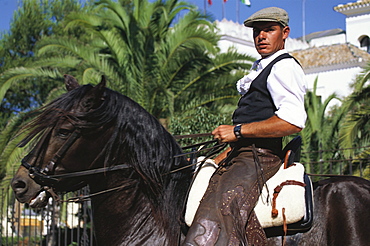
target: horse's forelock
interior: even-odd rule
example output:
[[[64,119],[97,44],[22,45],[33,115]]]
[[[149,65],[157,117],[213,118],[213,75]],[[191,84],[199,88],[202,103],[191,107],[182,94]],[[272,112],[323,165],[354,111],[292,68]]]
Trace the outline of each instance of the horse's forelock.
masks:
[[[35,137],[43,133],[47,128],[54,127],[60,119],[61,116],[65,116],[69,114],[73,108],[77,98],[81,98],[89,87],[92,87],[86,85],[74,90],[64,94],[59,97],[51,102],[39,108],[34,110],[29,113],[30,118],[32,118],[27,124],[22,127],[22,132],[29,132],[25,138],[21,141],[20,146],[24,146],[26,144]]]

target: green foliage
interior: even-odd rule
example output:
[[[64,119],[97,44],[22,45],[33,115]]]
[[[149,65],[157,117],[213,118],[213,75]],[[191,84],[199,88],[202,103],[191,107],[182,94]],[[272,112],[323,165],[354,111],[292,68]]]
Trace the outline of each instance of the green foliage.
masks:
[[[186,112],[182,114],[178,113],[172,119],[170,123],[169,131],[174,135],[183,135],[203,133],[210,133],[218,126],[222,124],[231,124],[231,115],[223,113],[216,113],[211,111],[206,107],[198,107],[194,109]],[[177,141],[183,146],[213,139],[211,135],[210,137],[199,139],[182,139]]]
[[[250,67],[254,59],[248,56],[239,54],[234,50],[230,50],[226,53],[220,54],[217,47],[219,37],[213,24],[208,21],[208,17],[203,15],[192,6],[176,0],[150,2],[146,1],[136,1],[126,4],[107,0],[98,2],[96,8],[88,12],[83,11],[72,13],[67,17],[66,28],[68,32],[74,33],[78,30],[83,30],[84,36],[58,35],[45,38],[38,42],[37,59],[31,67],[35,71],[46,68],[60,74],[67,73],[74,74],[82,84],[90,83],[94,84],[99,82],[101,75],[106,75],[110,88],[128,96],[139,103],[157,118],[168,118],[181,109],[181,105],[187,104],[195,98],[198,102],[197,106],[203,105],[212,106],[231,97],[235,97],[235,90],[231,88],[237,76],[241,77],[243,72]],[[176,20],[180,12],[187,10],[181,19]],[[2,90],[7,90],[5,85]]]
[[[329,119],[326,114],[329,103],[334,99],[338,99],[336,95],[332,94],[322,103],[320,98],[316,93],[318,78],[315,78],[313,91],[307,91],[305,98],[305,107],[307,114],[306,126],[300,133],[303,142],[302,151],[303,153],[301,159],[302,162],[308,164],[314,164],[306,166],[306,171],[314,173],[328,173],[330,166],[329,162],[322,163],[321,160],[335,159],[339,157],[337,152],[323,152],[321,150],[338,149],[338,140],[336,142],[339,123],[343,115],[340,111],[335,113],[334,116]]]
[[[370,77],[370,62],[357,77],[352,86],[354,89],[353,93],[346,98],[343,103],[343,110],[346,114],[341,128],[340,127],[339,135],[340,145],[344,150],[344,156],[347,158],[353,158],[353,163],[357,167],[355,172],[359,173],[360,169],[358,164],[361,164],[361,168],[364,169],[365,177],[370,178],[369,171],[370,141],[370,128],[369,124],[370,114],[370,87],[369,83]]]
[[[215,90],[225,86],[218,86],[218,81],[226,76],[234,69],[246,69],[250,67],[252,58],[231,51],[225,54],[217,54],[217,43],[219,38],[212,24],[192,6],[172,0],[164,2],[158,1],[151,3],[147,1],[140,1],[127,5],[120,4],[112,1],[100,1],[97,8],[88,12],[80,11],[67,17],[67,32],[58,32],[49,38],[43,38],[38,44],[37,54],[39,58],[30,64],[28,69],[52,68],[74,74],[83,83],[98,83],[101,75],[105,74],[110,82],[110,87],[132,98],[158,117],[166,117],[174,113],[183,100],[198,96],[199,92],[207,92],[203,104],[225,98],[225,90]],[[9,92],[17,79],[8,79],[0,89],[3,93]],[[175,18],[182,10],[189,10],[176,24]],[[64,10],[63,6],[57,5],[48,12],[55,13],[57,8]],[[76,32],[81,29],[87,35],[68,35]],[[214,85],[211,91],[203,85]],[[56,80],[52,80],[51,87],[55,87]],[[30,73],[29,77],[40,75]],[[38,81],[33,85],[38,86],[40,82]],[[50,87],[41,87],[50,90]]]
[[[0,97],[1,101],[0,108],[0,129],[6,124],[7,120],[11,115],[31,108],[38,107],[44,102],[49,92],[60,82],[47,76],[38,77],[37,71],[35,74],[21,72],[22,76],[15,76],[11,80],[9,76],[14,74],[17,69],[21,67],[28,67],[28,69],[35,67],[36,61],[34,55],[37,50],[37,42],[46,36],[57,35],[68,35],[79,36],[84,32],[65,33],[63,24],[64,18],[68,13],[75,11],[81,11],[81,5],[78,0],[67,0],[63,1],[59,0],[48,1],[44,0],[25,0],[20,3],[20,6],[13,16],[9,31],[1,35],[0,46]],[[54,73],[57,71],[49,71]]]
[[[15,236],[11,237],[7,236],[1,238],[2,245],[14,246],[25,245],[41,245],[42,241],[42,238],[40,237],[25,237]]]
[[[316,95],[316,91],[318,79],[315,80],[314,89],[306,94],[305,101],[305,105],[308,117],[305,129],[300,133],[303,139],[303,154],[301,159],[302,163],[311,164],[306,166],[306,171],[313,173],[325,173],[348,174],[352,172],[355,175],[362,175],[369,178],[367,175],[369,168],[368,162],[370,153],[369,123],[369,96],[370,89],[366,83],[370,78],[369,65],[357,78],[353,85],[354,91],[351,95],[341,100],[342,105],[333,107],[328,110],[328,105],[333,99],[337,99],[335,94],[330,95],[322,104],[321,98]]]
[[[19,148],[18,144],[25,136],[25,132],[21,132],[22,125],[29,120],[30,115],[24,114],[18,114],[20,115],[15,115],[10,118],[7,125],[2,131],[0,137],[0,181],[4,179],[6,183],[9,183],[13,174],[13,170],[20,165],[19,160],[28,153],[28,148]],[[4,185],[4,183],[1,184]]]
[[[340,131],[340,135],[341,147],[346,148],[351,148],[355,144],[360,144],[361,147],[363,141],[368,142],[369,136],[369,128],[370,108],[369,104],[370,98],[370,86],[367,82],[369,81],[370,77],[370,62],[367,67],[365,67],[361,74],[359,74],[353,84],[354,92],[345,99],[343,103],[343,107],[346,112],[346,116],[344,121],[343,126]],[[349,150],[345,152],[347,157],[352,156],[355,154],[353,150]]]

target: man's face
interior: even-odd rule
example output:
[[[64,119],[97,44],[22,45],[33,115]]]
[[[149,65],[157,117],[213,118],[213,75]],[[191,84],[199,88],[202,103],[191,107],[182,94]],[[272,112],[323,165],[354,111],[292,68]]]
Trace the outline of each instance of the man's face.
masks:
[[[253,25],[253,34],[255,47],[258,53],[264,58],[275,53],[276,52],[284,48],[285,39],[288,37],[290,30],[289,26],[283,27],[279,24],[275,22],[255,22]]]

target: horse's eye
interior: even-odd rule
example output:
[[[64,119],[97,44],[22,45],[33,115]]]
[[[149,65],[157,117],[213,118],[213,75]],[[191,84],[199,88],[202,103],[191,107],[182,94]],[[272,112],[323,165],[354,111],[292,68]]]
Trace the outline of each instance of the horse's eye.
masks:
[[[62,128],[58,130],[57,134],[59,137],[64,138],[68,137],[72,131],[68,129],[62,129]]]

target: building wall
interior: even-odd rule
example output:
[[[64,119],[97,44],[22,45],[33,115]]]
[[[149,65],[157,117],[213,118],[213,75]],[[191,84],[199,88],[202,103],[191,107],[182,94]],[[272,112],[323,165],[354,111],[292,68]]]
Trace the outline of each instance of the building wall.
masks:
[[[343,34],[334,35],[325,37],[317,38],[310,41],[310,46],[313,47],[317,47],[325,45],[329,45],[346,43],[346,34],[343,33]]]
[[[360,47],[359,37],[366,36],[370,37],[370,13],[367,14],[352,16],[346,18],[346,23],[347,41],[352,44],[358,47]]]
[[[348,95],[352,90],[349,85],[355,80],[357,74],[361,72],[362,68],[358,67],[353,67],[333,70],[327,69],[329,70],[317,73],[312,73],[306,74],[306,80],[308,89],[311,90],[313,89],[314,82],[316,78],[318,78],[317,87],[317,94],[321,96],[323,100],[329,97],[331,94],[336,93],[338,97],[342,98]]]

